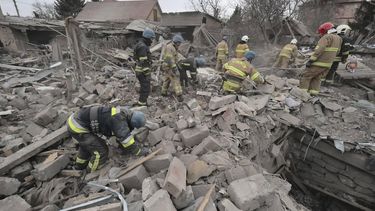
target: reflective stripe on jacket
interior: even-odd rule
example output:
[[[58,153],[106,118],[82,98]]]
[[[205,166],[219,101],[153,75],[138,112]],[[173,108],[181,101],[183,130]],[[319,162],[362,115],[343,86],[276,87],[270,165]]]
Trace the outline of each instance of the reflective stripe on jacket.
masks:
[[[248,45],[246,43],[240,44],[242,43],[238,44],[235,50],[236,58],[240,58],[244,57],[245,53],[250,50]]]
[[[219,43],[218,44],[216,48],[216,54],[218,59],[226,59],[228,54],[228,46],[226,42],[226,41],[223,40]]]
[[[315,61],[311,64],[314,66],[329,68],[331,67],[333,62],[337,55],[340,50],[342,42],[342,38],[339,36],[335,34],[326,34],[319,40],[314,52],[310,58],[310,60]]]
[[[228,62],[224,64],[224,67],[225,73],[236,78],[243,80],[249,75],[250,75],[251,79],[255,81],[257,81],[260,76],[259,72],[246,60],[242,59],[234,58]]]
[[[283,56],[289,58],[289,59],[293,57],[294,58],[297,56],[297,52],[298,50],[296,45],[292,44],[286,44],[281,51],[279,55],[279,56]]]
[[[178,58],[178,54],[177,50],[173,44],[174,43],[171,43],[166,46],[163,56],[162,55],[163,60],[162,69],[165,70],[169,70],[175,68],[177,64]]]

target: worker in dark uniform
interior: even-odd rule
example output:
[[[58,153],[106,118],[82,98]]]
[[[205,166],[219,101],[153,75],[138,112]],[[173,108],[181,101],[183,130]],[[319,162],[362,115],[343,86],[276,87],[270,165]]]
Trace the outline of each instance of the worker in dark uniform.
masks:
[[[196,58],[191,57],[191,58],[184,59],[179,61],[178,63],[178,67],[180,75],[180,82],[182,87],[188,87],[189,82],[188,73],[189,72],[193,83],[196,84],[198,83],[197,78],[197,68],[203,67],[205,64],[206,63],[204,58],[200,57],[196,57]]]
[[[139,99],[135,106],[147,106],[147,100],[150,93],[151,85],[151,69],[152,61],[149,46],[151,46],[152,42],[155,37],[155,34],[153,30],[146,28],[143,32],[142,37],[138,41],[134,49],[134,57],[136,62],[136,66],[135,70],[137,79],[138,79],[140,84]]]
[[[129,153],[135,155],[142,155],[146,154],[146,150],[141,148],[134,138],[134,135],[131,133],[133,129],[143,127],[146,121],[143,113],[138,111],[132,111],[124,107],[91,106],[82,108],[77,112],[73,114],[68,118],[67,123],[68,130],[72,137],[78,141],[79,145],[79,150],[76,159],[76,167],[79,169],[87,169],[92,172],[102,167],[108,159],[108,147],[105,140],[99,137],[103,135],[107,137],[115,136],[125,153]]]
[[[336,31],[337,29],[337,35],[338,35],[343,39],[340,50],[338,54],[334,60],[330,69],[325,78],[325,82],[331,84],[333,84],[336,71],[338,67],[340,62],[345,64],[349,55],[351,49],[352,51],[353,47],[351,44],[351,40],[352,41],[349,37],[350,31],[351,31],[351,27],[347,25],[344,24],[337,26]]]

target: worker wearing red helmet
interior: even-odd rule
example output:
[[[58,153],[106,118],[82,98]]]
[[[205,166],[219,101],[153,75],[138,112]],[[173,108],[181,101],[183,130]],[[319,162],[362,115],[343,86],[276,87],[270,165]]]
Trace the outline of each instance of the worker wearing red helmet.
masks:
[[[320,90],[321,77],[327,73],[331,67],[334,60],[340,50],[342,42],[342,38],[336,34],[336,30],[333,24],[329,22],[323,24],[319,27],[318,32],[321,37],[314,51],[309,60],[306,64],[306,68],[302,76],[300,83],[300,88],[308,92],[313,95],[319,94]]]

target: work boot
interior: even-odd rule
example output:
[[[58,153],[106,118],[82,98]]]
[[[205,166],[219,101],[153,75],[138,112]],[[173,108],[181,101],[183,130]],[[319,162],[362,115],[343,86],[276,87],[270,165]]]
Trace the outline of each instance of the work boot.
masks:
[[[148,106],[147,102],[142,102],[138,101],[132,105],[134,106],[132,107],[137,107],[146,106],[147,107]]]

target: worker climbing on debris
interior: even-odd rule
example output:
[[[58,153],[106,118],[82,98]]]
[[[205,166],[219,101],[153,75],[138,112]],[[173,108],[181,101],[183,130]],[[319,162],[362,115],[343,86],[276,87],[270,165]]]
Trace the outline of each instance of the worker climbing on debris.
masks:
[[[204,66],[206,62],[204,58],[202,57],[193,57],[185,59],[179,61],[178,64],[179,71],[180,75],[180,82],[182,87],[188,87],[188,84],[191,83],[197,84],[198,83],[197,78],[197,68],[202,67]],[[189,79],[189,74],[192,80],[190,83]]]
[[[351,27],[347,25],[343,24],[338,26],[337,25],[336,31],[337,29],[337,34],[342,38],[342,42],[340,50],[338,54],[335,58],[333,63],[328,73],[325,78],[325,82],[328,83],[333,84],[336,71],[340,62],[345,63],[346,63],[347,59],[349,55],[349,51],[353,49],[353,47],[351,44],[351,39],[349,38],[350,30],[351,32]]]
[[[135,67],[136,76],[140,84],[139,99],[135,106],[147,106],[147,100],[150,93],[151,85],[151,69],[152,61],[149,46],[151,46],[152,42],[155,37],[155,34],[153,30],[146,28],[142,34],[142,38],[140,38],[135,46],[134,51],[134,57],[136,61],[136,69]]]
[[[286,68],[288,68],[289,63],[294,61],[296,57],[298,52],[297,43],[297,39],[292,39],[290,43],[285,45],[282,49],[273,67]]]
[[[228,58],[228,46],[227,41],[228,37],[227,36],[223,36],[223,38],[221,42],[219,42],[216,48],[216,65],[215,69],[220,72],[224,71],[223,70],[223,64],[225,64],[227,62]]]
[[[243,58],[234,58],[225,64],[224,65],[223,90],[228,93],[238,93],[241,91],[241,87],[243,80],[245,80],[249,75],[251,79],[257,83],[264,83],[264,79],[263,78],[257,70],[251,65],[251,61],[255,58],[255,52],[251,51],[247,51],[249,52],[246,52]]]
[[[310,58],[306,64],[306,68],[303,73],[302,78],[300,82],[300,88],[308,92],[313,95],[317,95],[320,91],[321,81],[321,77],[327,74],[327,73],[331,67],[334,60],[340,50],[342,38],[336,34],[336,30],[333,24],[328,22],[321,25],[318,29],[318,31],[321,37],[313,53]]]
[[[78,141],[79,145],[79,150],[76,159],[76,167],[79,169],[83,169],[87,168],[90,173],[102,167],[108,159],[108,147],[105,140],[99,137],[103,135],[107,137],[115,136],[124,153],[129,153],[135,155],[143,155],[147,153],[146,149],[141,148],[139,144],[135,141],[134,135],[132,133],[133,129],[143,127],[146,121],[145,116],[142,112],[137,111],[133,111],[127,108],[123,107],[92,106],[90,107],[83,107],[77,112],[73,114],[68,118],[67,123],[68,130],[72,137]]]
[[[183,101],[182,94],[182,89],[180,84],[179,75],[179,71],[177,66],[178,58],[178,49],[180,45],[184,40],[182,36],[178,34],[172,38],[172,43],[171,43],[167,45],[163,55],[162,54],[163,61],[162,65],[163,77],[162,91],[161,92],[163,96],[167,96],[168,90],[171,83],[178,101],[181,102]]]
[[[241,40],[237,46],[235,50],[236,59],[237,58],[243,58],[246,52],[248,52],[250,49],[247,43],[249,39],[250,38],[246,35],[245,35],[243,36],[242,36]]]

